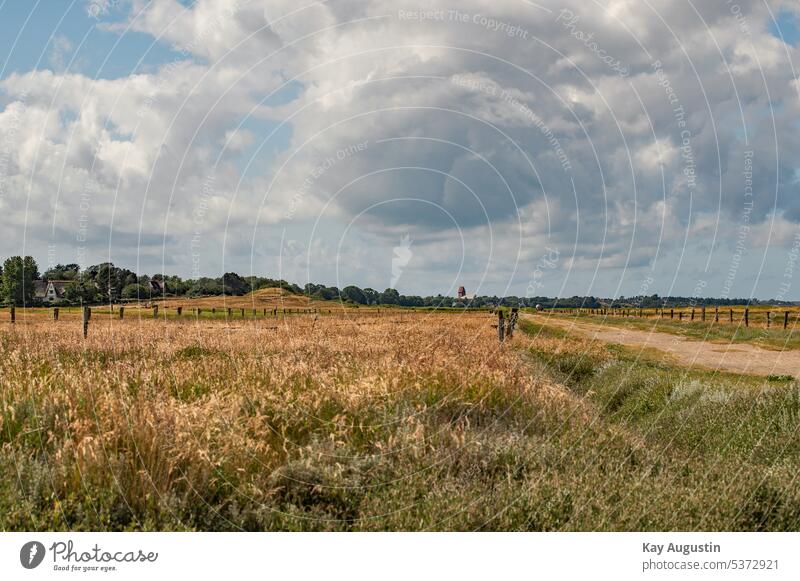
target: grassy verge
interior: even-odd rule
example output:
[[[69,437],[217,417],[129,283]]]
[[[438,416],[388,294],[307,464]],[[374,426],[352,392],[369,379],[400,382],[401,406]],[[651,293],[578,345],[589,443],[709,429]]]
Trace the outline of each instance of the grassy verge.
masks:
[[[648,485],[649,475],[640,484],[650,497],[652,517],[663,516],[676,496],[681,498],[681,508],[693,516],[687,520],[676,515],[670,528],[727,528],[735,530],[796,530],[800,525],[800,498],[796,478],[800,465],[800,387],[791,379],[776,377],[767,380],[751,376],[681,368],[621,347],[601,345],[525,320],[521,328],[535,340],[525,351],[534,363],[586,401],[598,414],[598,421],[627,434],[640,445],[629,460],[666,478],[669,483],[659,491]],[[546,342],[556,339],[568,357],[555,357]],[[625,503],[637,496],[636,486],[626,486]]]

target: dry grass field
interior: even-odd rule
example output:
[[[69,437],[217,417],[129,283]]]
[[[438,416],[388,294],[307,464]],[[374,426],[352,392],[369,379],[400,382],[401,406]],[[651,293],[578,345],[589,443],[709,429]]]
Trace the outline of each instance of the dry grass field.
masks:
[[[218,319],[93,316],[88,339],[83,339],[76,311],[53,323],[47,312],[19,313],[16,326],[0,320],[0,530],[552,530],[797,529],[800,525],[799,438],[800,392],[795,382],[682,370],[523,320],[513,339],[499,346],[490,315],[418,313],[397,310],[371,314]]]

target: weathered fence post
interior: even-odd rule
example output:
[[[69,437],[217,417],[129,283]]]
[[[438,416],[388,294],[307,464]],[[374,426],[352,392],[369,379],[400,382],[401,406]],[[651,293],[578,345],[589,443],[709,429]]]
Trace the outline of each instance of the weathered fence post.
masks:
[[[674,317],[674,309],[670,309],[670,319],[673,319]]]
[[[16,311],[14,306],[10,306],[10,318],[11,324],[15,324],[16,318]]]
[[[770,313],[768,310],[766,313],[766,325],[768,329],[770,326],[771,319],[770,317]]]
[[[733,309],[729,309],[729,322],[732,323],[733,323]]]
[[[705,306],[702,306],[701,309],[701,321],[704,322],[705,322],[706,318],[706,310]]]
[[[158,305],[154,305],[156,306],[153,306],[153,318],[156,319],[158,318]]]
[[[89,323],[91,315],[91,311],[90,307],[86,306],[83,309],[82,324],[83,322],[83,336],[85,340],[88,336],[88,331]]]
[[[513,307],[507,326],[507,336],[510,340],[513,336],[515,325],[517,321],[518,315],[518,309]]]
[[[748,326],[749,326],[749,309],[747,308],[745,308],[744,313],[744,317],[745,325]]]
[[[695,315],[695,310],[693,306],[691,309],[691,321],[694,321]]]
[[[499,342],[503,343],[505,336],[505,327],[504,314],[502,310],[498,310],[498,336]]]
[[[715,306],[715,322],[719,322],[719,310],[718,306]]]
[[[54,321],[58,321],[59,317],[59,309],[58,307],[54,307],[53,310],[53,319]]]
[[[182,315],[182,306],[178,306],[177,309],[177,315],[180,316]]]
[[[119,319],[122,320],[124,319],[124,312],[125,308],[124,306],[120,306],[119,311]]]
[[[244,317],[245,315],[245,309],[243,308],[241,308],[241,316]]]
[[[788,324],[789,311],[785,311],[784,314],[784,321],[783,328],[787,330]]]
[[[682,321],[683,312],[682,311],[678,313],[679,317],[678,317],[680,322],[681,321]]]

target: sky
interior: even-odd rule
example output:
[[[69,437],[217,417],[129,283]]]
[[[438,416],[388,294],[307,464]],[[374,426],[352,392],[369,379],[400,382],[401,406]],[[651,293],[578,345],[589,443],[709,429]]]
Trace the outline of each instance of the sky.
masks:
[[[795,0],[646,1],[598,0],[423,1],[141,0],[0,0],[0,255],[33,254],[43,270],[57,263],[93,264],[110,261],[145,274],[166,273],[191,278],[235,272],[332,285],[398,289],[402,294],[454,294],[459,286],[486,295],[615,297],[647,294],[800,300],[800,145],[800,4]]]

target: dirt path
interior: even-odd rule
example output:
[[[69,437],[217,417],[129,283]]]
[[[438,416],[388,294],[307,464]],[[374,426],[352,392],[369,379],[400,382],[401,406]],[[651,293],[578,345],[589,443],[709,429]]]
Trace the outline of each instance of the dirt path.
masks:
[[[542,316],[532,315],[532,319],[540,323],[561,328],[573,332],[577,331],[597,340],[625,345],[630,347],[653,348],[669,354],[680,365],[700,366],[711,369],[759,375],[790,375],[800,378],[800,350],[775,351],[740,343],[723,344],[694,340],[672,334],[614,327]]]

